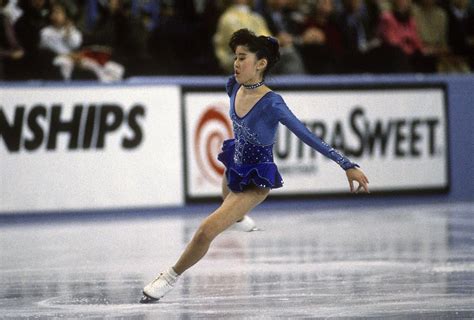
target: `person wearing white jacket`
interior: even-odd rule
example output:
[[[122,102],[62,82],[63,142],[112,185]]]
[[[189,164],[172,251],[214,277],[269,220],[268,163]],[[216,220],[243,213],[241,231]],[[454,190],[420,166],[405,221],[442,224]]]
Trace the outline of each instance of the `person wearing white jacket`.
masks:
[[[52,6],[50,17],[51,24],[40,31],[40,48],[49,50],[57,55],[52,64],[59,67],[62,75],[64,79],[69,80],[71,77],[74,67],[74,60],[71,55],[75,50],[79,49],[82,43],[82,34],[74,25],[67,13],[67,8],[58,2]]]
[[[78,49],[82,43],[82,34],[65,16],[64,10],[60,10],[60,6],[54,6],[51,15],[52,24],[42,29],[40,35],[40,47],[43,48],[48,49],[58,54],[69,54]]]
[[[52,61],[53,65],[59,67],[62,77],[66,80],[70,80],[75,66],[77,65],[86,70],[92,71],[101,82],[110,82],[119,80],[123,77],[124,71],[124,67],[112,61],[108,61],[103,65],[93,59],[83,56],[79,50],[82,43],[82,34],[74,25],[68,13],[66,6],[60,2],[55,2],[52,7],[50,16],[51,24],[40,31],[40,48],[49,50],[57,55]]]

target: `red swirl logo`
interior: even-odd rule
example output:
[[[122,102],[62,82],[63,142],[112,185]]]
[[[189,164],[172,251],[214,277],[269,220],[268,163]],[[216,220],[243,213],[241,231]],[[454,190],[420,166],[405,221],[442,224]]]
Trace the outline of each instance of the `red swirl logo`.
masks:
[[[217,160],[217,156],[221,149],[223,141],[232,137],[232,125],[226,114],[224,114],[218,106],[209,106],[200,118],[195,131],[194,140],[194,147],[197,163],[205,179],[212,183],[219,184],[224,171],[223,165]]]

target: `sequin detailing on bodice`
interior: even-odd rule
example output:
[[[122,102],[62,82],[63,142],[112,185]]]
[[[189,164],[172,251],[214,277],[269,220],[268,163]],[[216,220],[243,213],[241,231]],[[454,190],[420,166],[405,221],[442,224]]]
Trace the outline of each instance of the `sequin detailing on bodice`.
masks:
[[[235,140],[235,144],[234,163],[239,164],[255,164],[269,162],[273,162],[273,144],[269,145],[262,145],[258,139],[256,134],[246,127],[245,124],[234,116],[232,116],[233,120],[233,125]]]
[[[263,146],[255,145],[243,139],[236,139],[235,144],[234,163],[239,164],[257,164],[262,163],[273,162],[273,150],[272,145],[267,146]]]

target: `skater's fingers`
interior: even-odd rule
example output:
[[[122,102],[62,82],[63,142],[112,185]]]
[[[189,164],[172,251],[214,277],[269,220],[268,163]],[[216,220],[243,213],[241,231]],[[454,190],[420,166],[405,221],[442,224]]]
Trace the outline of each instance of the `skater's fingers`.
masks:
[[[354,187],[353,180],[351,179],[347,180],[349,181],[350,188],[350,192],[353,193],[354,191]]]
[[[360,182],[359,181],[359,186],[358,190],[359,189],[363,188],[364,189],[366,193],[370,193],[368,186],[368,184],[364,181]]]

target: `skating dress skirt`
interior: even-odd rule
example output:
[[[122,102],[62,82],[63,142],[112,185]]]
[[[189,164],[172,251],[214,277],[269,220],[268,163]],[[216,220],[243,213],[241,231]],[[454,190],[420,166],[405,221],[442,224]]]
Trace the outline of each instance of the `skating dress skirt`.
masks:
[[[241,138],[225,140],[222,147],[222,152],[218,155],[218,159],[225,165],[226,169],[225,173],[229,189],[235,192],[243,192],[247,186],[255,186],[263,188],[278,188],[283,185],[283,181],[277,167],[273,161],[273,154],[272,149],[273,145],[263,146],[255,145]]]

